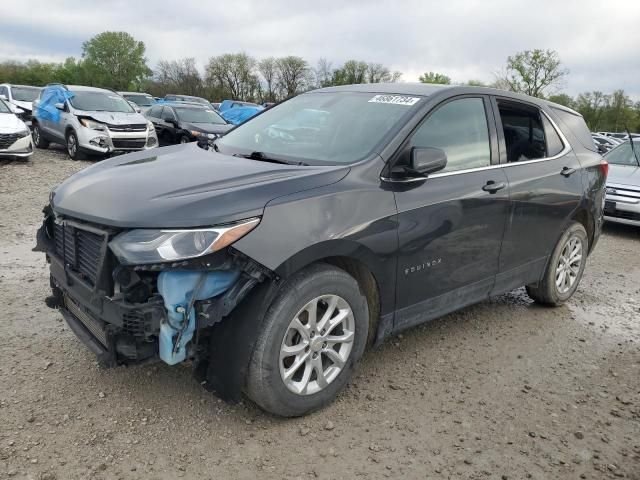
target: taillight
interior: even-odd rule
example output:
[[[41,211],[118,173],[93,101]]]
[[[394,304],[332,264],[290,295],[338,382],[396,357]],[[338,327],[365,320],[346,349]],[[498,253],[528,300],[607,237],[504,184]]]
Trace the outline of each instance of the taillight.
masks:
[[[609,165],[607,161],[603,159],[602,159],[600,163],[600,168],[603,175],[605,179],[607,178],[609,169]]]

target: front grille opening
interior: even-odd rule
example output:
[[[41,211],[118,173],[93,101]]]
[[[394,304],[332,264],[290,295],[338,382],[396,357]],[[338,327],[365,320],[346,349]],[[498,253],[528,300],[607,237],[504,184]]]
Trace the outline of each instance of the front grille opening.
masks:
[[[102,246],[105,240],[105,236],[68,225],[54,223],[54,232],[55,254],[65,263],[66,267],[77,273],[91,286],[95,286],[99,273],[99,268],[102,262]]]

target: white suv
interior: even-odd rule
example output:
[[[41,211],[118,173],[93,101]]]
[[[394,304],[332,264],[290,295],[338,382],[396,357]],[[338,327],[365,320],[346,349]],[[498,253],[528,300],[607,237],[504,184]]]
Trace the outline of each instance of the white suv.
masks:
[[[66,86],[57,84],[44,87],[38,100],[34,101],[33,128],[33,138],[37,148],[47,148],[50,142],[65,144],[69,155],[74,161],[88,154],[103,156],[113,152],[137,151],[158,147],[158,140],[153,124],[134,110],[124,98],[115,92],[105,89],[81,86]]]

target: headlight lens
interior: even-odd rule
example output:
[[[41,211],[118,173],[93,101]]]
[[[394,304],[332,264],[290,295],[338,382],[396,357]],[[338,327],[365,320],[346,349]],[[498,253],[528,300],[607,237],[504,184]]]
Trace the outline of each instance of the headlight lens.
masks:
[[[145,264],[181,260],[199,257],[219,250],[235,242],[255,228],[259,224],[260,218],[251,218],[237,223],[208,228],[182,230],[137,229],[116,236],[108,245],[122,264],[129,265]]]
[[[106,126],[102,123],[90,119],[84,118],[80,120],[81,124],[86,127],[95,130],[101,131],[105,131],[106,130]]]
[[[155,128],[152,122],[148,120],[147,123],[147,127],[150,132],[154,132],[155,130]]]
[[[200,137],[198,136],[203,135],[203,133],[198,131],[190,131],[191,135],[196,137]]]
[[[23,138],[28,136],[31,132],[28,127],[24,127],[26,128],[23,130],[18,131],[17,134],[20,137],[18,138]]]

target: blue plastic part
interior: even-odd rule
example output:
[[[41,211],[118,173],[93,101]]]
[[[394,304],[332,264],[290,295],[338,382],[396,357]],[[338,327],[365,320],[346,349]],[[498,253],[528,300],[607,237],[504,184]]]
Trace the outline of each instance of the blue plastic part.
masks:
[[[67,90],[60,85],[46,87],[42,93],[40,100],[34,110],[34,118],[42,120],[48,120],[59,124],[60,118],[60,111],[55,106],[56,103],[65,103],[68,99],[73,98],[75,94]]]
[[[240,272],[235,270],[204,272],[192,271],[169,271],[161,272],[158,278],[158,291],[162,295],[168,314],[168,321],[161,322],[159,344],[159,357],[169,365],[174,365],[185,360],[187,353],[187,345],[192,339],[195,328],[195,313],[193,308],[188,312],[189,304],[196,289],[195,300],[204,300],[219,295],[228,289],[239,278]],[[185,315],[187,324],[185,329]]]
[[[234,125],[238,125],[242,123],[255,115],[265,109],[260,106],[243,106],[241,107],[230,108],[226,110],[221,112],[221,116],[229,123]]]

